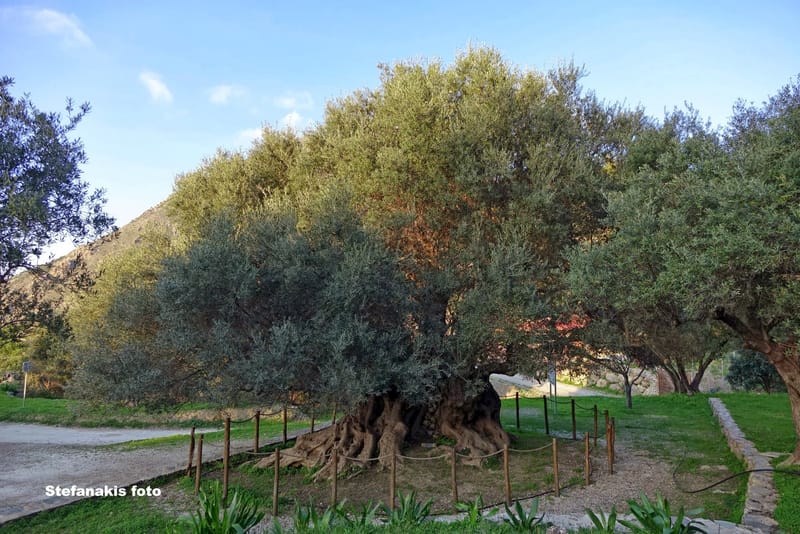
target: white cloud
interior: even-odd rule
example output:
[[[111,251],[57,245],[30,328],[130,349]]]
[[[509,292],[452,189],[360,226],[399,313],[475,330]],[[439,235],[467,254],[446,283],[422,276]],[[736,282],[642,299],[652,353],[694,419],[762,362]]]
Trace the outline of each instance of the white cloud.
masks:
[[[62,42],[69,46],[93,47],[92,39],[81,29],[79,19],[73,15],[69,15],[52,9],[10,8],[0,8],[0,15],[11,20],[16,20],[25,25],[30,32],[53,35],[61,38]]]
[[[209,99],[211,103],[222,105],[227,104],[231,98],[239,97],[244,95],[245,91],[242,87],[234,85],[219,85],[209,89]]]
[[[300,92],[287,92],[282,96],[274,99],[274,104],[278,107],[284,109],[308,109],[312,108],[314,103],[310,93],[306,91]]]
[[[249,144],[258,139],[261,138],[262,132],[261,128],[244,129],[238,133],[237,138],[239,144]]]
[[[151,98],[155,101],[162,101],[168,103],[172,103],[173,98],[172,94],[166,84],[161,80],[160,76],[156,73],[148,71],[143,71],[139,76],[139,80],[146,88],[150,94]]]
[[[292,111],[283,117],[280,121],[280,123],[282,126],[297,130],[299,125],[307,121],[296,111]]]

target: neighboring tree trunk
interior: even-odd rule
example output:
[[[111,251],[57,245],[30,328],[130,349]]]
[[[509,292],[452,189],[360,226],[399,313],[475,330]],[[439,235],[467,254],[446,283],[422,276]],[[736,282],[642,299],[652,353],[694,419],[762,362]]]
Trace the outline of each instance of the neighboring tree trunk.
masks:
[[[623,377],[624,385],[624,389],[626,401],[626,406],[628,409],[632,409],[632,387],[639,382],[644,373],[646,369],[642,367],[637,374],[636,377],[631,380],[629,374],[630,368],[627,372],[620,373]]]
[[[716,357],[712,355],[705,355],[699,359],[697,371],[691,379],[689,379],[689,374],[686,369],[684,362],[680,361],[675,362],[663,361],[660,365],[668,374],[672,383],[675,392],[690,395],[700,392],[700,385],[704,377],[705,372]]]
[[[765,351],[760,348],[756,349],[764,353],[769,361],[774,365],[786,385],[791,408],[797,441],[791,457],[783,464],[790,465],[800,464],[800,365],[797,354],[798,347],[796,342],[790,347],[770,341],[771,350]]]
[[[797,439],[794,451],[782,465],[800,465],[800,355],[797,338],[793,338],[783,344],[770,337],[768,329],[763,325],[753,326],[742,321],[734,315],[727,313],[725,309],[720,308],[715,311],[715,317],[727,325],[741,336],[745,348],[753,349],[762,353],[773,364],[786,385]]]
[[[633,386],[627,373],[622,374],[624,383],[624,390],[626,402],[626,407],[631,410],[632,407],[632,388]]]
[[[388,396],[374,397],[330,427],[298,438],[294,447],[282,453],[282,466],[301,466],[320,469],[314,477],[318,480],[329,478],[333,475],[332,451],[335,447],[338,452],[338,473],[352,465],[364,467],[376,463],[388,469],[393,454],[400,453],[404,443],[441,436],[452,439],[458,451],[469,456],[463,463],[474,465],[480,465],[481,456],[498,451],[511,440],[500,424],[500,399],[486,378],[486,388],[475,398],[467,398],[460,381],[454,380],[443,386],[440,403],[426,409],[413,406],[401,399]],[[268,467],[275,461],[272,455],[258,462],[257,467]]]

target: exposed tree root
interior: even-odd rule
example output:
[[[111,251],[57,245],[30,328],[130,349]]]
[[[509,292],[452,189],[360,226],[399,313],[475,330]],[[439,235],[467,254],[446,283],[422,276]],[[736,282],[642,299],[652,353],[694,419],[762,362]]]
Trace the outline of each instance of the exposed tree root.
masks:
[[[384,468],[390,467],[392,456],[400,453],[404,444],[440,436],[452,439],[458,452],[468,457],[462,463],[478,466],[484,456],[496,452],[509,442],[509,435],[503,430],[499,420],[500,399],[487,381],[487,389],[475,398],[467,398],[459,383],[453,381],[443,389],[440,403],[428,409],[413,406],[403,400],[388,396],[374,397],[350,414],[328,427],[313,433],[299,436],[294,447],[281,452],[281,466],[317,469],[315,480],[330,479],[334,472],[334,449],[337,457],[336,473],[340,473],[352,466],[367,467],[374,465]],[[276,460],[273,454],[257,462],[256,467],[271,467]]]

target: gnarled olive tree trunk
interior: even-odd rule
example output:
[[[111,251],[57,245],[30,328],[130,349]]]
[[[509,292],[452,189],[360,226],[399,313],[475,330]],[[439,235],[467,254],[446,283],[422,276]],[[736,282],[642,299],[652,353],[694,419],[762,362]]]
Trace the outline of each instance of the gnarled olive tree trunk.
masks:
[[[298,437],[295,446],[281,453],[281,466],[302,466],[318,470],[314,477],[319,480],[331,477],[334,471],[332,450],[337,452],[337,473],[352,465],[367,466],[376,464],[382,467],[390,466],[392,455],[399,454],[404,444],[425,441],[440,436],[453,440],[458,451],[468,456],[464,463],[479,464],[482,456],[496,452],[509,442],[509,436],[502,427],[500,421],[500,399],[486,377],[486,387],[477,396],[469,397],[460,381],[452,380],[443,385],[439,400],[431,406],[418,406],[408,400],[387,395],[372,397],[354,411],[332,425],[316,432]],[[256,467],[270,467],[274,462],[273,454],[256,463]]]

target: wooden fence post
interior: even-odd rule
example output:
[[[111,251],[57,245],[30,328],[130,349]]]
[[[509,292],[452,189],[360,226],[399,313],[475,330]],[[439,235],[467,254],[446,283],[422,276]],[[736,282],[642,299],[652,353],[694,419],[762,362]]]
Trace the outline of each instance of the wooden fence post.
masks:
[[[576,412],[575,399],[571,397],[571,408],[572,430],[572,439],[577,441],[576,422]]]
[[[456,465],[457,459],[455,445],[451,451],[451,458],[452,462],[451,471],[451,478],[452,486],[453,500],[454,506],[458,504],[458,491],[457,480]]]
[[[594,428],[593,441],[593,445],[595,448],[597,444],[598,432],[598,408],[596,404],[594,404],[593,406]]]
[[[505,483],[505,501],[507,506],[511,506],[511,486],[510,482],[509,461],[509,449],[507,444],[504,444],[503,453],[503,464]]]
[[[227,501],[229,482],[229,467],[230,445],[230,432],[231,418],[227,416],[225,422],[223,456],[223,504],[227,506]]]
[[[333,468],[333,472],[331,500],[331,507],[335,508],[337,503],[338,497],[338,486],[337,488],[338,480],[338,449],[334,446],[332,454]]]
[[[276,448],[274,452],[275,456],[274,463],[274,470],[273,500],[272,513],[273,517],[277,517],[278,515],[279,488],[280,468],[280,449]]]
[[[254,454],[258,454],[259,446],[260,422],[260,414],[261,414],[260,410],[257,410],[254,417],[255,422],[254,439]]]
[[[549,435],[549,421],[547,397],[546,395],[543,395],[544,416],[545,426],[546,435]]]
[[[560,489],[558,465],[558,445],[557,438],[554,437],[552,440],[553,462],[554,485],[554,489],[556,497],[560,496]]]
[[[283,409],[283,434],[282,436],[283,440],[283,444],[286,445],[287,441],[287,408],[284,404]]]
[[[194,457],[195,441],[195,428],[196,427],[192,426],[190,434],[189,455],[186,476],[191,476],[193,457]]]
[[[315,407],[311,406],[310,411],[311,425],[310,432],[314,434],[315,422],[315,415],[314,408]]]
[[[396,484],[396,453],[393,452],[390,464],[390,477],[389,500],[389,509],[393,511],[395,506]]]
[[[198,495],[201,480],[201,476],[202,454],[203,446],[204,434],[200,433],[197,451],[196,473],[195,488],[195,495]]]
[[[585,486],[589,486],[590,484],[591,467],[590,454],[590,445],[589,434],[585,433],[584,437],[585,453],[584,463],[585,481]]]
[[[611,448],[610,446],[611,453],[612,467],[615,462],[615,418],[612,417],[610,426],[611,430]]]
[[[337,411],[338,404],[339,403],[335,402],[333,407],[332,420],[332,425],[336,423]]]
[[[520,413],[519,398],[519,394],[518,390],[515,394],[516,414],[516,427],[518,431],[520,428]]]
[[[607,455],[608,470],[609,474],[613,474],[613,465],[612,446],[613,448],[612,439],[612,434],[611,425],[609,421],[606,426]]]

